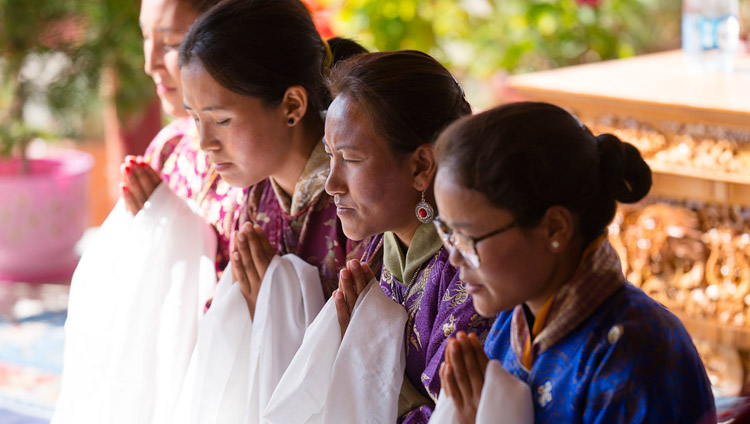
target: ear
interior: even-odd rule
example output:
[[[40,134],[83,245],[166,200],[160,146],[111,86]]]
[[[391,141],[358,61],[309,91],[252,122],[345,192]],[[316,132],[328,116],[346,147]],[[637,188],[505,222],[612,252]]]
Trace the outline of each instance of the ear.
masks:
[[[306,90],[301,86],[290,86],[287,89],[282,100],[281,108],[285,121],[289,126],[293,126],[300,122],[305,115],[308,103],[308,95]]]
[[[411,155],[410,159],[412,170],[414,188],[419,191],[427,190],[431,185],[437,170],[436,158],[434,148],[431,144],[423,144],[416,149]]]
[[[538,227],[547,244],[548,249],[553,253],[560,253],[567,249],[571,242],[575,233],[575,218],[569,210],[563,206],[555,205],[548,209],[542,219]]]

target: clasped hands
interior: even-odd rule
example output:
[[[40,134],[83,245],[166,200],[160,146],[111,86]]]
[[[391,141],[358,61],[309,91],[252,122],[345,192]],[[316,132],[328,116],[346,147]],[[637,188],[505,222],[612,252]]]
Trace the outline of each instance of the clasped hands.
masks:
[[[443,390],[453,400],[456,410],[458,420],[463,424],[474,423],[475,421],[484,382],[485,372],[489,361],[476,334],[472,333],[468,335],[462,331],[458,331],[455,337],[450,338],[447,342],[445,353],[445,360],[441,366],[439,373]]]
[[[238,282],[242,294],[246,301],[251,318],[253,318],[262,281],[273,258],[277,253],[271,245],[265,232],[260,226],[246,223],[233,235],[234,240],[232,250],[230,254],[234,280]]]
[[[129,156],[125,156],[125,160],[120,167],[120,186],[121,194],[127,210],[135,215],[141,210],[148,199],[162,180],[159,174],[145,162],[141,156]]]
[[[374,279],[374,274],[367,263],[361,263],[356,259],[348,262],[347,267],[341,270],[339,274],[339,288],[333,292],[332,296],[334,300],[337,312],[337,316],[341,329],[341,336],[343,337],[351,320],[353,310],[357,299],[370,281]]]

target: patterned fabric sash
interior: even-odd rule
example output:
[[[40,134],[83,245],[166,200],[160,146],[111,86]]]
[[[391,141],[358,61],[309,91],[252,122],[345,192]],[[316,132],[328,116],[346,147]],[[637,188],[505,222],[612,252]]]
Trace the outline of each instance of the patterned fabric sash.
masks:
[[[533,365],[534,359],[574,330],[589,317],[616,291],[625,283],[618,256],[606,238],[602,236],[590,244],[584,252],[573,278],[565,284],[546,302],[537,315],[531,336],[522,305],[517,305],[513,312],[511,327],[511,345],[518,358],[529,371]]]

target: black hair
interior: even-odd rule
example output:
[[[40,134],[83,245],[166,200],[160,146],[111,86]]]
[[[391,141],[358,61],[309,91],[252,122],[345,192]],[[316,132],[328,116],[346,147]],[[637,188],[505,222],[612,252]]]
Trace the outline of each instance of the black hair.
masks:
[[[200,13],[204,13],[209,9],[220,2],[222,0],[179,0],[188,4],[196,11]]]
[[[522,228],[531,228],[537,225],[549,207],[559,205],[568,208],[577,218],[579,232],[587,244],[603,233],[615,214],[616,202],[635,203],[648,193],[652,182],[650,169],[635,147],[611,134],[603,134],[596,137],[572,115],[559,107],[547,103],[523,102],[501,106],[455,122],[440,135],[437,144],[438,167],[448,167],[463,186],[481,193],[496,207],[509,210]]]
[[[421,144],[434,142],[440,132],[449,124],[458,118],[471,113],[471,109],[458,82],[444,66],[427,54],[415,50],[360,54],[339,63],[333,68],[327,79],[327,83],[333,97],[344,96],[356,102],[370,116],[374,131],[385,139],[393,152],[402,154],[414,152]]]
[[[194,23],[182,43],[179,54],[179,63],[182,68],[196,58],[220,85],[235,93],[260,98],[269,105],[275,105],[281,102],[288,87],[296,85],[302,86],[308,93],[308,111],[315,112],[326,109],[331,100],[323,82],[324,66],[327,50],[313,23],[310,13],[300,0],[224,0],[204,14]]]

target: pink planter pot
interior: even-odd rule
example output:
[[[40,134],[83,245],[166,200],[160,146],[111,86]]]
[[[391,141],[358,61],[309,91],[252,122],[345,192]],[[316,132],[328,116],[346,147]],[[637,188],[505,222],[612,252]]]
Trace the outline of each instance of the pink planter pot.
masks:
[[[34,282],[65,280],[71,276],[79,259],[75,251],[75,246],[82,236],[88,222],[88,173],[94,163],[90,154],[73,150],[59,150],[52,157],[31,160],[31,173],[27,175],[18,175],[19,163],[18,159],[0,160],[0,280]]]

